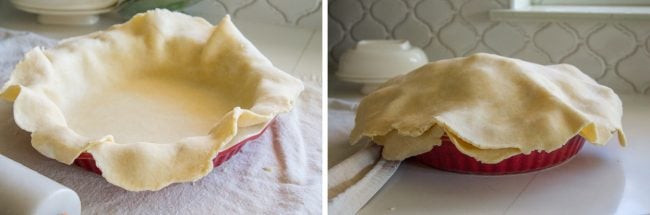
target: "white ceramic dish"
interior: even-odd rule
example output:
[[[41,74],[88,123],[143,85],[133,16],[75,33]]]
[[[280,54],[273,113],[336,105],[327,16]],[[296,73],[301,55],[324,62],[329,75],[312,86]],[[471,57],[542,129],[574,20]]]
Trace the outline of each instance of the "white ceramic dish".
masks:
[[[356,47],[345,52],[342,56],[339,63],[339,69],[335,76],[344,81],[365,84],[362,89],[362,93],[366,94],[377,88],[379,84],[383,83],[389,79],[399,75],[407,73],[429,62],[426,55],[420,48],[414,47],[406,40],[361,40]]]
[[[91,10],[54,10],[42,9],[38,8],[26,7],[16,4],[13,5],[18,9],[26,12],[33,13],[38,15],[37,19],[39,23],[46,24],[69,25],[92,25],[96,23],[99,19],[98,15],[112,11],[116,6],[111,7]]]
[[[64,10],[68,11],[73,10],[95,10],[112,7],[118,4],[119,0],[86,0],[82,1],[76,0],[11,0],[12,4],[21,6],[22,7],[34,8],[46,10]]]

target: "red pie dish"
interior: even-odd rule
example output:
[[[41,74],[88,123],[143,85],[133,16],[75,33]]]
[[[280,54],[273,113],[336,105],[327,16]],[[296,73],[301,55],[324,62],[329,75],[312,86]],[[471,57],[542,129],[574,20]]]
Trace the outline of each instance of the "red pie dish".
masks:
[[[459,151],[447,136],[443,135],[441,139],[442,144],[434,147],[431,151],[413,157],[419,162],[434,168],[446,171],[469,174],[492,175],[497,175],[523,173],[535,171],[544,169],[559,165],[568,160],[577,154],[584,144],[585,140],[582,136],[577,135],[566,142],[563,146],[556,150],[550,152],[540,151],[533,151],[529,154],[520,154],[513,156],[495,164],[486,164],[481,162],[470,156],[466,155]]]
[[[259,133],[249,137],[234,145],[224,150],[219,152],[216,157],[212,160],[214,168],[223,164],[228,160],[239,152],[243,146],[252,141],[256,139],[264,133],[272,122],[271,122]],[[91,153],[83,152],[75,159],[74,164],[88,171],[96,173],[101,175],[102,171],[97,167],[95,161]]]

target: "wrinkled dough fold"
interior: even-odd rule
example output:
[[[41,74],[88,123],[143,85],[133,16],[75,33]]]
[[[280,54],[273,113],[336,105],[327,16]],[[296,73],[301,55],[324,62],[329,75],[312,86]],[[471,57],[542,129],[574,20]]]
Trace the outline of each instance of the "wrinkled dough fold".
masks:
[[[440,136],[423,138],[431,134],[425,132],[433,127],[445,132],[460,151],[485,163],[497,163],[516,154],[527,154],[535,150],[549,152],[559,148],[575,135],[580,135],[596,145],[604,145],[616,131],[621,145],[626,144],[621,125],[622,104],[617,95],[609,88],[602,86],[573,66],[565,64],[546,66],[490,54],[479,53],[467,57],[444,60],[430,63],[407,74],[391,79],[374,92],[362,99],[357,110],[355,126],[349,138],[353,144],[366,135],[384,147],[383,157],[390,160],[400,160],[423,153],[431,146],[438,145]]]
[[[32,145],[39,153],[69,165],[83,152],[91,152],[104,178],[111,183],[131,191],[158,190],[172,183],[195,181],[208,174],[212,169],[212,159],[220,152],[236,144],[233,140],[257,134],[279,114],[289,111],[303,88],[302,82],[278,69],[251,44],[237,29],[227,16],[215,27],[203,19],[165,10],[153,10],[135,16],[126,23],[113,26],[107,30],[61,41],[56,47],[46,50],[35,48],[26,54],[0,92],[0,97],[14,102],[14,118],[19,127],[32,133]],[[166,140],[159,142],[143,140],[121,141],[122,137],[110,133],[87,135],[87,131],[70,126],[70,117],[80,113],[79,108],[111,108],[111,97],[101,98],[91,105],[79,106],[86,95],[104,95],[96,91],[114,89],[124,83],[144,83],[140,81],[157,79],[185,81],[206,92],[216,91],[227,96],[222,115],[209,119],[215,124],[211,128],[200,131],[201,135]],[[180,91],[160,90],[159,96]],[[75,120],[85,120],[78,116]]]

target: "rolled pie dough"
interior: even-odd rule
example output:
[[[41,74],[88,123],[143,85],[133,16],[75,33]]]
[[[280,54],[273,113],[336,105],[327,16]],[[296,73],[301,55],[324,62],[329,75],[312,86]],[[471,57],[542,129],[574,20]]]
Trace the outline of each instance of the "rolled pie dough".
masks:
[[[134,16],[129,22],[113,26],[107,30],[61,41],[56,47],[48,50],[37,48],[30,51],[16,67],[7,83],[3,86],[0,97],[13,102],[15,121],[19,127],[31,133],[33,147],[42,154],[69,165],[83,152],[91,153],[107,181],[130,191],[158,190],[172,183],[195,181],[208,174],[213,168],[212,159],[221,151],[235,144],[243,138],[259,133],[277,114],[289,111],[303,88],[301,81],[279,70],[242,35],[227,16],[217,26],[213,26],[203,19],[165,10],[154,10]]]
[[[625,138],[621,127],[622,104],[617,95],[609,88],[599,84],[575,67],[567,64],[545,66],[511,58],[481,53],[466,57],[437,61],[424,66],[408,74],[391,79],[362,100],[357,110],[354,128],[350,136],[352,144],[365,136],[373,139],[375,143],[384,146],[382,156],[389,160],[401,160],[430,151],[435,146],[440,145],[440,136],[445,132],[459,151],[484,163],[493,164],[518,154],[528,154],[533,150],[549,152],[559,148],[575,135],[580,135],[593,144],[604,145],[617,131],[620,145],[625,145]]]

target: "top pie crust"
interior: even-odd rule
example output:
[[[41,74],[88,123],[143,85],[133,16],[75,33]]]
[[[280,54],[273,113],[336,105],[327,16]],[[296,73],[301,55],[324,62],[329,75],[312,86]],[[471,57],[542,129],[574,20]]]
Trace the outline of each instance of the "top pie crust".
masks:
[[[357,110],[355,125],[350,137],[353,144],[363,137],[371,137],[377,144],[384,145],[383,158],[390,160],[400,160],[430,151],[435,146],[440,145],[440,136],[445,132],[460,151],[484,163],[493,164],[517,154],[527,154],[534,150],[549,152],[559,148],[575,135],[580,135],[595,145],[604,145],[617,131],[620,144],[625,146],[625,140],[621,124],[622,104],[619,98],[610,88],[602,86],[573,66],[565,64],[546,66],[490,54],[475,54],[468,57],[437,61],[424,66],[408,74],[391,79],[362,100]]]
[[[154,10],[134,16],[130,21],[102,31],[61,41],[56,47],[46,50],[35,48],[26,54],[0,92],[1,97],[14,103],[14,118],[19,127],[32,133],[32,146],[42,154],[69,165],[83,152],[91,153],[107,181],[130,191],[158,190],[172,183],[195,181],[212,171],[212,160],[218,153],[244,139],[260,132],[277,114],[289,111],[303,88],[301,81],[279,70],[240,33],[227,16],[215,27],[203,19],[165,10]]]

